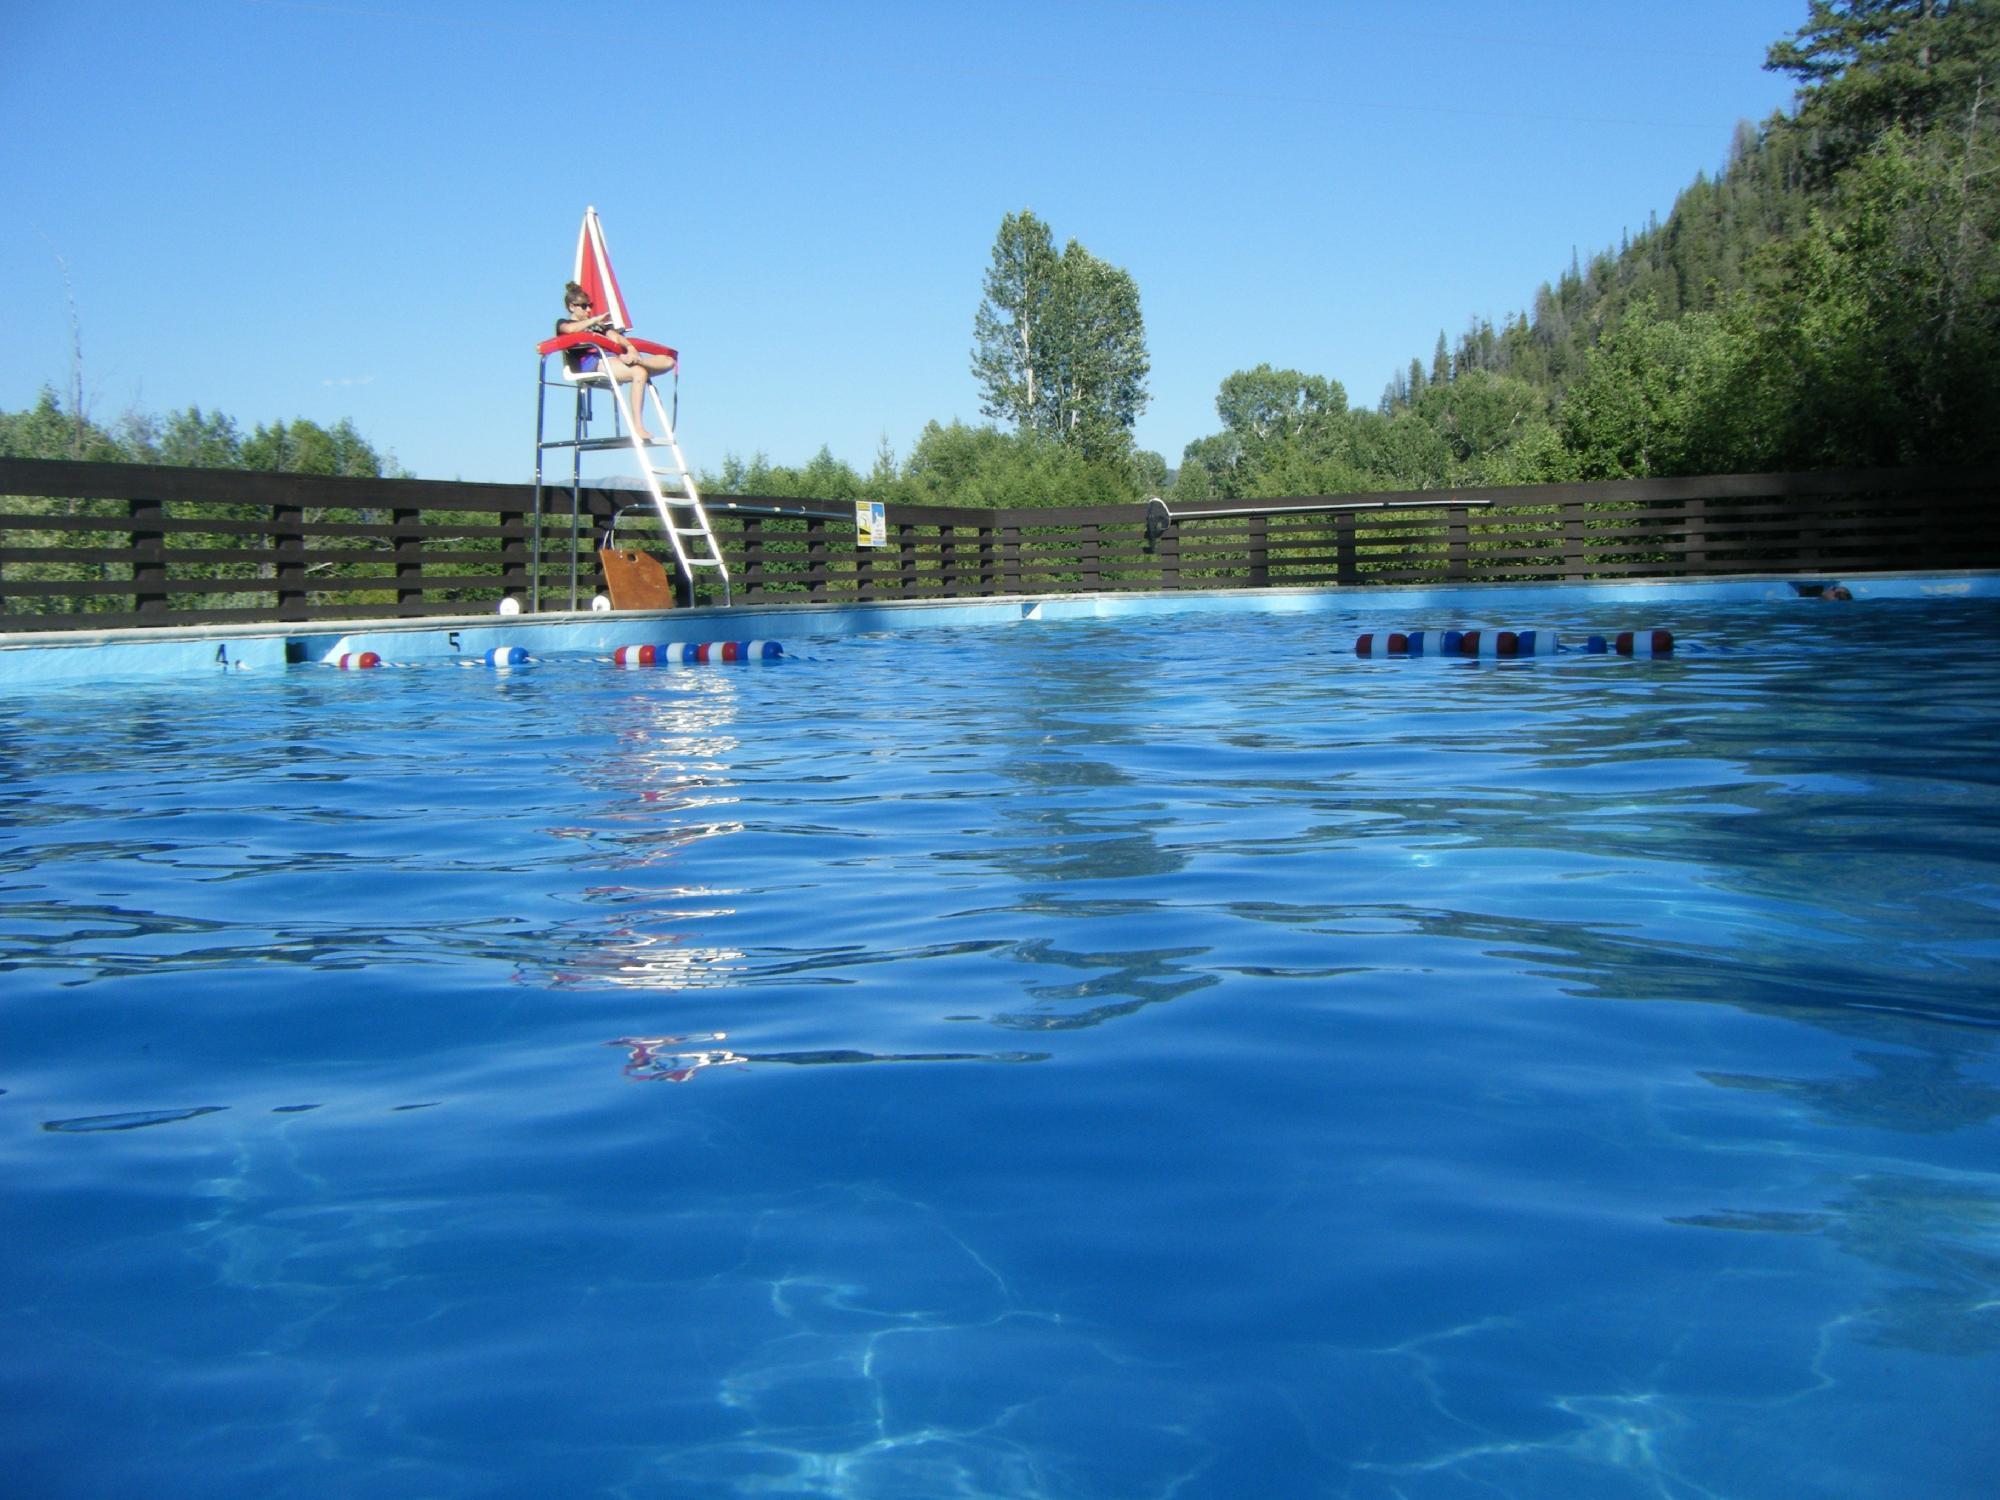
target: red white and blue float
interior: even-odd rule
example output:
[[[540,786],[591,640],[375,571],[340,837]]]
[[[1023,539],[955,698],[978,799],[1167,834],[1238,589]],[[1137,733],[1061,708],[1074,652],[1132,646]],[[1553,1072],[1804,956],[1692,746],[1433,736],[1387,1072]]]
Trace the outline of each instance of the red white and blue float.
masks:
[[[1415,658],[1419,657],[1513,659],[1572,653],[1637,657],[1663,657],[1673,654],[1673,632],[1663,629],[1621,632],[1611,636],[1592,634],[1579,646],[1564,646],[1553,629],[1535,628],[1520,630],[1478,628],[1467,629],[1367,632],[1356,637],[1355,654],[1362,658]]]
[[[1657,657],[1671,655],[1674,649],[1674,637],[1669,630],[1655,629],[1650,631],[1624,632],[1608,638],[1597,634],[1588,637],[1582,649],[1589,654],[1614,654],[1638,657]]]
[[[613,656],[614,663],[626,667],[671,664],[705,664],[776,660],[784,656],[782,644],[774,641],[717,642],[693,643],[675,641],[659,645],[631,645],[618,647]]]

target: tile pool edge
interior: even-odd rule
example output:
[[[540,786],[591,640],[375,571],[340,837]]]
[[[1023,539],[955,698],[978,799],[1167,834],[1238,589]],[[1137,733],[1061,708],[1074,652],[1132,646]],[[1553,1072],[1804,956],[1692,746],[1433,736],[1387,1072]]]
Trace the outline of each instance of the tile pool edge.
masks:
[[[1659,579],[1515,584],[1319,586],[1205,590],[1193,589],[849,603],[807,603],[607,613],[553,612],[532,616],[473,615],[287,624],[277,622],[41,633],[15,640],[0,639],[0,690],[126,678],[168,678],[321,663],[344,652],[376,651],[385,661],[433,661],[479,655],[495,647],[518,645],[545,652],[614,651],[619,645],[711,640],[786,639],[914,628],[978,627],[1083,619],[1251,610],[1269,613],[1310,613],[1342,608],[1378,612],[1458,606],[1484,616],[1491,607],[1516,610],[1565,603],[1630,603],[1636,608],[1696,601],[1797,601],[1799,584],[1835,582],[1835,575],[1788,574],[1702,579]],[[1839,574],[1857,600],[1935,597],[2000,597],[2000,571]]]

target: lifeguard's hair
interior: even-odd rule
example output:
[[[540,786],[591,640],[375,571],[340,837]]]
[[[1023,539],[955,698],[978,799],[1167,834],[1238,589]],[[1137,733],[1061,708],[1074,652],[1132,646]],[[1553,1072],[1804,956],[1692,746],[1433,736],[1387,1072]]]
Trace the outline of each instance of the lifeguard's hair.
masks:
[[[564,291],[564,303],[566,307],[571,300],[582,299],[587,303],[591,301],[589,293],[578,283],[572,280],[566,283]]]

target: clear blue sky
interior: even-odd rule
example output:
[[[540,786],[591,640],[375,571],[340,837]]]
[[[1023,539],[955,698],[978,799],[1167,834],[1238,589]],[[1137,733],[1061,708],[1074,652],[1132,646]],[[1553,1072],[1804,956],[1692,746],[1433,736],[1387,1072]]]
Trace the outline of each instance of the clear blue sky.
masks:
[[[81,330],[86,398],[94,418],[199,405],[240,421],[344,418],[422,477],[518,480],[532,473],[534,341],[550,332],[584,206],[597,205],[639,332],[683,350],[682,439],[697,467],[736,454],[802,464],[823,444],[865,472],[882,440],[905,456],[927,419],[983,421],[967,364],[981,279],[1001,215],[1024,207],[1136,278],[1154,369],[1137,439],[1176,465],[1187,441],[1218,429],[1212,401],[1223,376],[1264,361],[1337,378],[1362,406],[1439,334],[1529,306],[1537,284],[1665,211],[1696,172],[1720,167],[1737,120],[1759,120],[1790,100],[1790,80],[1760,70],[1766,46],[1804,21],[1806,0],[1684,0],[1672,5],[1545,3],[1268,4],[1261,0],[1023,0],[1007,5],[776,3],[551,6],[506,0],[193,0],[188,4],[10,0],[0,14],[0,409],[70,384],[70,294]]]

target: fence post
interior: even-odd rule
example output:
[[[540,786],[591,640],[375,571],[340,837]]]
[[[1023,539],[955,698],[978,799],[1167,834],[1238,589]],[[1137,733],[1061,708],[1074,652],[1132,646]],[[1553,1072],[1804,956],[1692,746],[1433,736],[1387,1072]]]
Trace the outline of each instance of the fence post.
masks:
[[[1248,518],[1248,584],[1253,587],[1265,587],[1270,583],[1268,539],[1269,516],[1261,513]]]
[[[1468,509],[1463,505],[1448,504],[1446,518],[1447,556],[1447,580],[1453,582],[1470,581]]]
[[[168,607],[165,547],[165,507],[163,501],[133,497],[126,503],[131,526],[129,531],[134,613],[147,616],[165,616]]]
[[[423,590],[421,582],[424,542],[422,537],[404,529],[419,524],[421,513],[411,508],[397,507],[391,511],[392,535],[392,549],[396,582],[396,608],[399,615],[422,612]]]
[[[858,533],[853,551],[855,576],[855,597],[860,600],[872,600],[877,597],[876,590],[874,549],[862,544]]]
[[[1579,498],[1566,498],[1561,505],[1563,532],[1563,578],[1573,580],[1587,576],[1585,561],[1585,541],[1584,502]]]
[[[280,620],[303,620],[308,616],[303,526],[304,506],[279,504],[272,507],[272,541],[277,614]]]
[[[1796,565],[1802,569],[1817,569],[1824,555],[1824,517],[1828,498],[1824,496],[1809,496],[1804,498],[1796,548],[1798,561]]]
[[[1096,591],[1101,584],[1101,555],[1099,526],[1094,523],[1085,523],[1079,527],[1079,540],[1077,552],[1077,560],[1081,585],[1087,591]]]
[[[741,581],[746,601],[761,601],[766,595],[766,556],[764,530],[761,516],[742,516],[740,520],[740,541],[742,549]]]
[[[1339,584],[1343,586],[1357,585],[1362,581],[1358,565],[1356,519],[1353,512],[1340,512],[1335,516],[1336,574]]]
[[[495,523],[501,532],[499,547],[500,590],[504,596],[519,590],[524,608],[530,587],[532,556],[528,540],[529,513],[526,507],[511,511],[502,509],[493,513]]]
[[[829,580],[828,573],[828,553],[825,521],[818,517],[808,517],[806,521],[808,597],[816,602],[828,599]]]
[[[999,580],[1002,593],[1017,593],[1021,592],[1022,568],[1020,527],[1012,525],[999,527],[999,541],[1000,559]]]
[[[1707,559],[1707,509],[1705,497],[1696,496],[1683,502],[1684,531],[1683,544],[1683,560],[1680,572],[1684,574],[1699,573],[1705,567]]]
[[[958,597],[958,587],[961,581],[961,567],[956,529],[948,525],[941,525],[938,530],[939,540],[939,574],[940,594],[945,597]]]
[[[897,557],[895,573],[895,593],[898,598],[907,598],[914,594],[917,574],[917,539],[915,525],[898,522],[893,527]]]
[[[1155,549],[1159,571],[1158,586],[1163,589],[1171,589],[1180,587],[1180,525],[1177,520],[1171,521],[1157,539]]]

